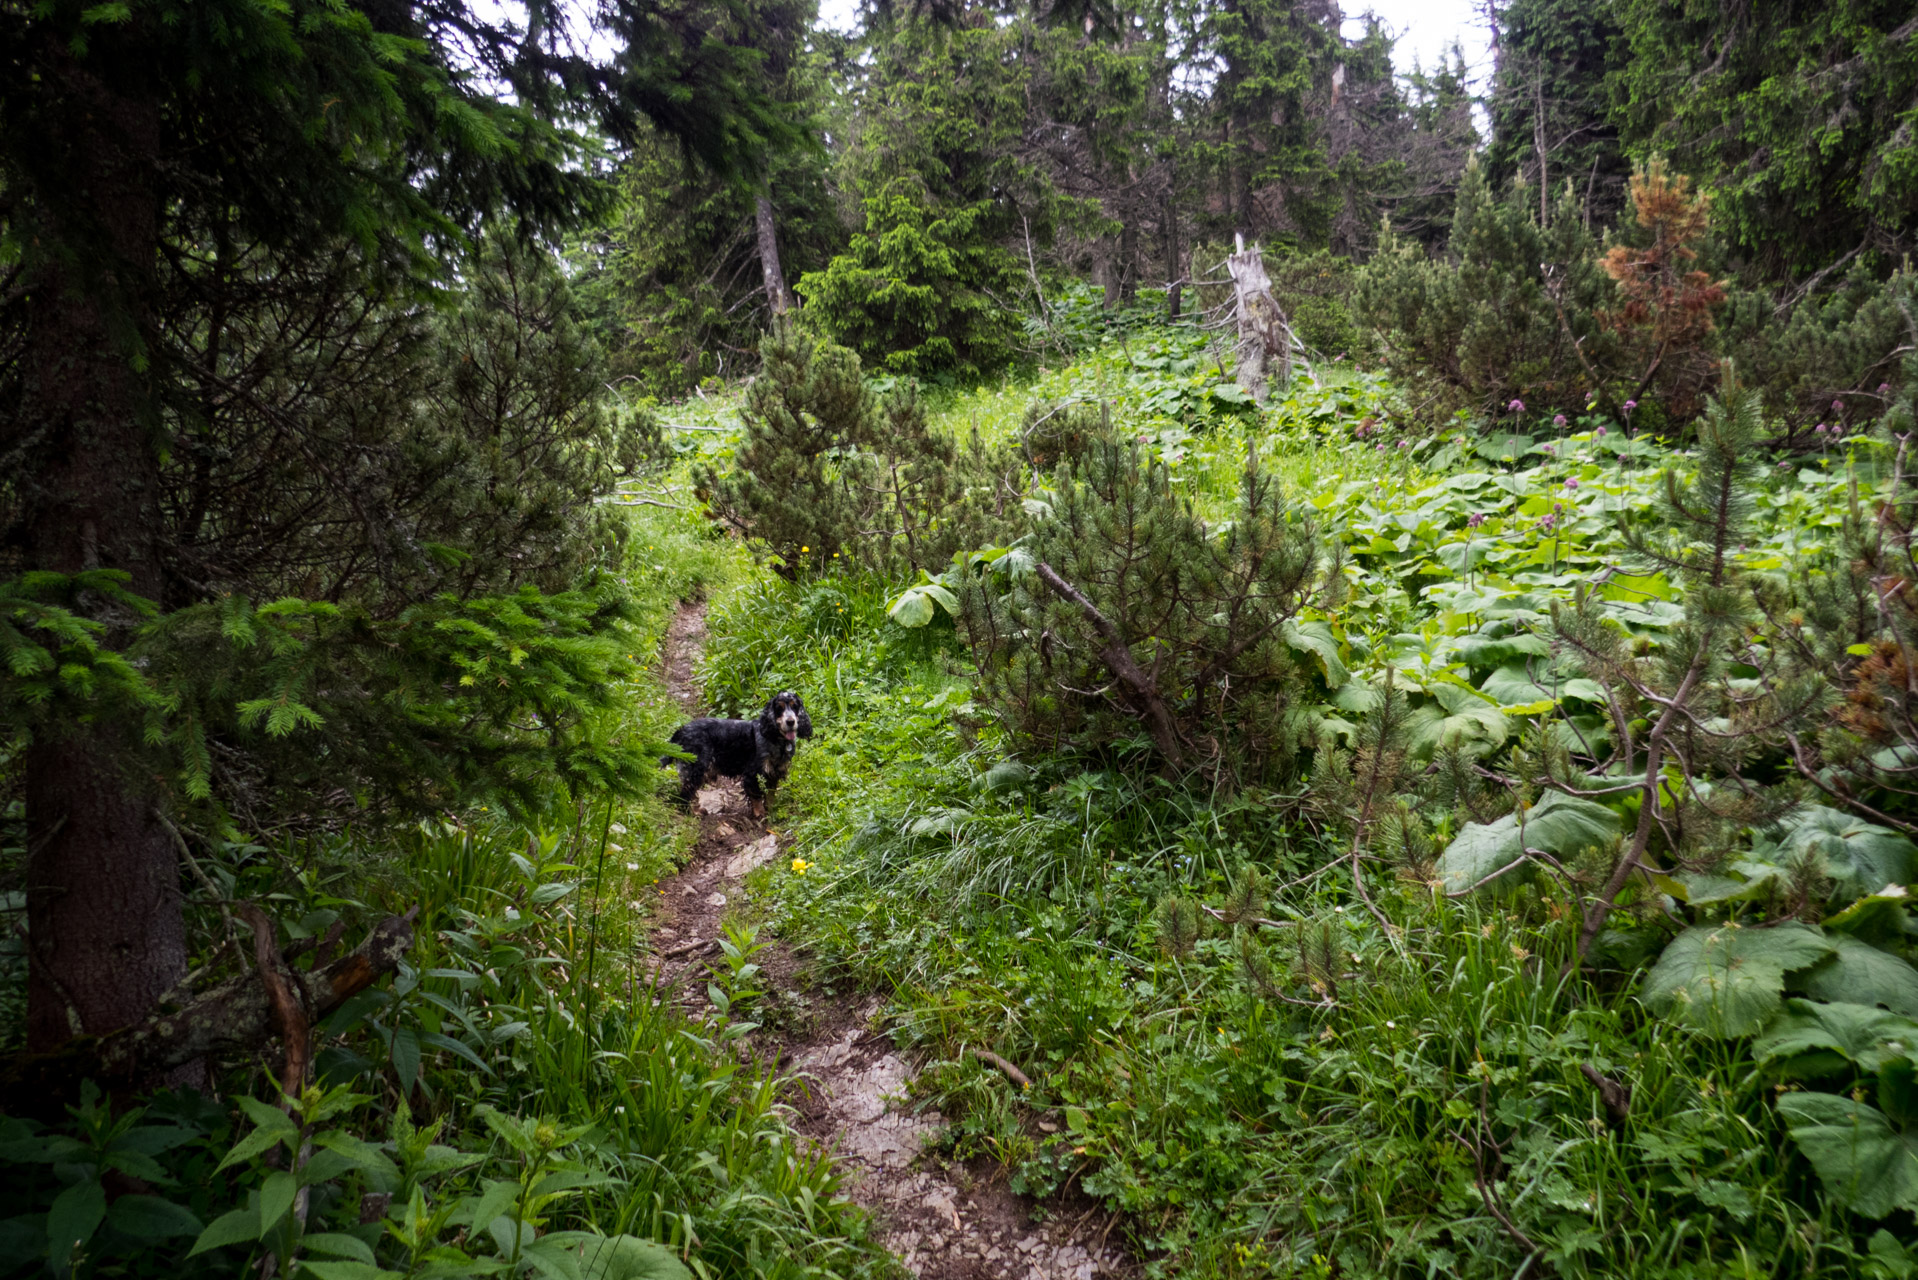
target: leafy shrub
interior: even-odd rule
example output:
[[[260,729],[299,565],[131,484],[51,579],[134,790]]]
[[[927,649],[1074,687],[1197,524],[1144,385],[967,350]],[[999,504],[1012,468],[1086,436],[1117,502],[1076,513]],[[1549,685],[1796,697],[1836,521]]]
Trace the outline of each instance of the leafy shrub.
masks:
[[[1289,770],[1307,732],[1300,716],[1299,673],[1287,631],[1294,617],[1336,581],[1336,568],[1327,570],[1313,524],[1289,509],[1252,460],[1244,473],[1240,500],[1229,521],[1208,522],[1172,492],[1164,464],[1144,461],[1135,447],[1107,442],[1092,447],[1077,466],[1060,469],[1050,514],[1038,517],[1029,550],[1030,573],[1014,575],[1002,595],[991,572],[968,580],[960,597],[962,626],[979,674],[979,698],[992,706],[1019,747],[1124,758],[1145,742],[1159,764],[1174,770],[1195,767],[1222,777],[1263,778]]]
[[[1725,350],[1734,352],[1740,377],[1763,392],[1768,412],[1783,419],[1788,437],[1800,437],[1821,423],[1829,431],[1852,427],[1890,411],[1900,394],[1918,383],[1918,351],[1911,350],[1913,317],[1918,314],[1918,274],[1906,268],[1888,274],[1862,259],[1831,289],[1806,293],[1781,315],[1778,301],[1761,289],[1734,291],[1720,326]]]
[[[720,1013],[694,1025],[616,968],[611,947],[594,962],[577,849],[549,832],[446,824],[420,828],[402,851],[403,895],[424,907],[421,934],[391,988],[365,991],[317,1027],[316,1082],[290,1100],[232,1096],[232,1111],[196,1095],[159,1094],[141,1107],[107,1106],[91,1089],[61,1124],[0,1119],[0,1275],[49,1265],[58,1274],[229,1276],[258,1271],[269,1257],[275,1274],[330,1280],[386,1276],[579,1276],[583,1280],[690,1280],[691,1275],[783,1280],[818,1274],[859,1275],[878,1263],[827,1161],[799,1149],[776,1104],[776,1079],[741,1063],[738,1043],[752,1028]],[[296,937],[325,929],[349,904],[335,901],[288,925]],[[739,963],[728,982],[735,1002],[753,976]],[[265,863],[242,875],[272,875]]]

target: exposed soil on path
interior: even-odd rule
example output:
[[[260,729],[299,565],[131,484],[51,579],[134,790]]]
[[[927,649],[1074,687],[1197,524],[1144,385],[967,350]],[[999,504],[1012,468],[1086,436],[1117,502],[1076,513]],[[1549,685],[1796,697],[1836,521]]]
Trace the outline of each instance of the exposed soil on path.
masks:
[[[1136,1274],[1137,1266],[1103,1241],[1111,1219],[1088,1201],[1042,1224],[1031,1220],[1035,1202],[1013,1195],[989,1165],[950,1163],[931,1153],[946,1122],[936,1111],[916,1109],[905,1097],[920,1063],[896,1051],[882,1029],[883,1000],[875,996],[807,991],[801,958],[778,941],[759,956],[769,996],[767,1026],[753,1035],[749,1048],[761,1057],[774,1056],[795,1080],[787,1095],[799,1131],[837,1155],[850,1196],[874,1214],[882,1242],[921,1280],[1076,1280]],[[693,857],[682,872],[661,883],[665,890],[651,935],[656,991],[698,1013],[709,1007],[705,992],[723,936],[722,920],[746,892],[742,880],[750,871],[782,857],[782,839],[774,825],[782,804],[776,799],[766,823],[751,818],[739,784],[730,780],[700,792],[694,807],[700,829]],[[703,605],[684,605],[669,626],[663,657],[667,688],[689,715],[699,712],[693,673],[705,634]]]

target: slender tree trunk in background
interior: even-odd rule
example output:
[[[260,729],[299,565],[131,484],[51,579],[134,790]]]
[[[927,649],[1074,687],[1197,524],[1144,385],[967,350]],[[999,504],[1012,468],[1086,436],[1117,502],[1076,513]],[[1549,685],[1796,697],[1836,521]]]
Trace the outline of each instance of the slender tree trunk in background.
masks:
[[[1120,270],[1116,257],[1115,245],[1111,237],[1101,237],[1095,245],[1094,280],[1102,286],[1103,308],[1108,311],[1115,309],[1119,304],[1121,295]]]
[[[69,574],[96,567],[124,571],[131,591],[158,601],[162,596],[160,483],[142,349],[159,234],[160,204],[152,171],[161,124],[155,104],[55,54],[45,63],[65,70],[61,94],[88,107],[74,112],[63,138],[65,189],[24,192],[23,239],[52,244],[93,241],[99,251],[85,259],[41,258],[31,266],[20,420],[43,440],[32,473],[30,567]],[[24,758],[28,852],[28,1047],[43,1051],[78,1033],[100,1034],[138,1021],[185,975],[187,955],[175,848],[155,808],[157,787],[124,771],[122,743],[98,725],[78,724],[36,735]],[[98,601],[81,605],[107,626],[105,641],[117,647],[128,641],[134,620]]]
[[[1129,217],[1123,225],[1120,242],[1118,269],[1120,300],[1123,305],[1131,305],[1136,302],[1137,288],[1137,272],[1136,268],[1137,252],[1136,220]]]
[[[1179,234],[1178,214],[1175,194],[1169,187],[1165,197],[1166,263],[1168,318],[1174,322],[1181,318],[1182,289],[1182,255]]]
[[[756,197],[756,215],[757,239],[765,290],[771,307],[775,314],[784,314],[790,307],[790,299],[780,261],[776,236],[776,224],[773,207],[768,194],[763,192]]]
[[[1534,83],[1534,142],[1539,170],[1540,227],[1549,225],[1549,188],[1545,112],[1543,94],[1543,70],[1541,64],[1536,71]]]

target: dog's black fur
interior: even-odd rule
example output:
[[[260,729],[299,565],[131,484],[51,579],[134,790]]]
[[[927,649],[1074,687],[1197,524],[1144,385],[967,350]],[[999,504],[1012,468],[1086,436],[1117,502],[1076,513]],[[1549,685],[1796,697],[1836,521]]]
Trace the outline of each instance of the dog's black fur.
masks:
[[[668,741],[695,757],[691,760],[664,760],[661,765],[676,764],[680,772],[680,802],[689,806],[699,789],[719,777],[740,778],[755,817],[763,816],[768,791],[775,788],[789,771],[798,739],[812,736],[812,723],[798,694],[787,690],[773,697],[755,720],[698,718],[676,730]]]

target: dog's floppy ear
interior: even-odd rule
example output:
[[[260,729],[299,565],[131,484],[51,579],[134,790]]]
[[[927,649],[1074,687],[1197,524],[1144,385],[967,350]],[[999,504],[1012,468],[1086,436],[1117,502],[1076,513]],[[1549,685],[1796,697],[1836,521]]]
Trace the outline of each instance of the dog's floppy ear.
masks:
[[[799,738],[811,738],[813,730],[809,714],[805,709],[802,701],[798,708],[798,720],[796,732]]]

